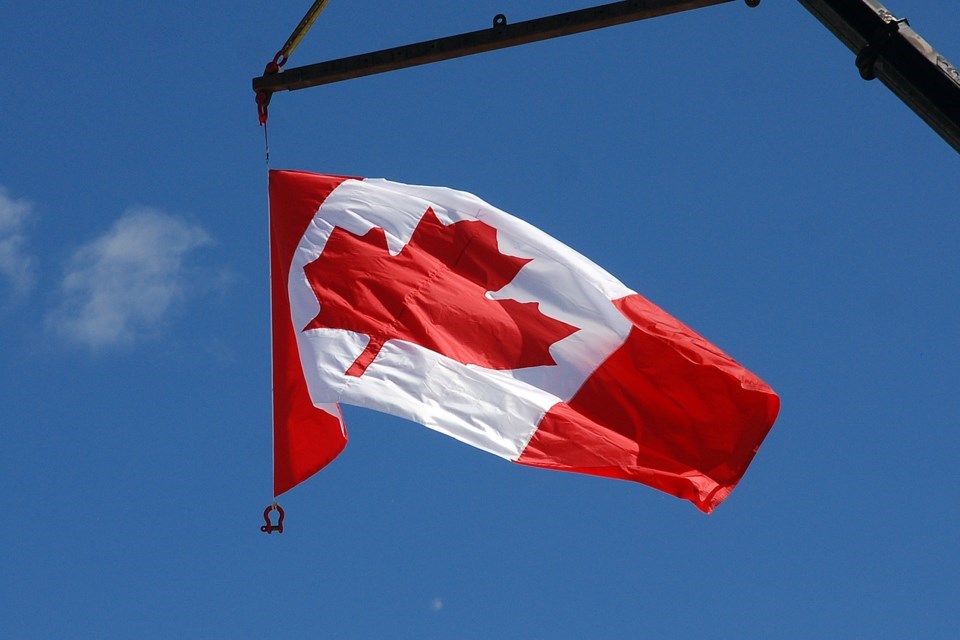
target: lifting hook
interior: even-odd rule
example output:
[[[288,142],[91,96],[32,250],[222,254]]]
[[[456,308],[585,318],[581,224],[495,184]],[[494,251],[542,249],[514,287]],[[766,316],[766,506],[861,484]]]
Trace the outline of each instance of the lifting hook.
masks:
[[[269,534],[275,531],[281,534],[283,533],[283,523],[285,515],[284,511],[275,501],[264,510],[263,515],[266,524],[260,527],[260,530],[265,533]],[[277,524],[272,524],[270,515],[272,511],[278,511]]]

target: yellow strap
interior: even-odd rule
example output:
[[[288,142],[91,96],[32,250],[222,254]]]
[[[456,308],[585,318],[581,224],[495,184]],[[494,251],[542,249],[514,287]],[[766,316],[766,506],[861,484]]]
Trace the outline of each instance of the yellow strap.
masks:
[[[305,36],[327,4],[330,0],[316,0],[295,29],[286,42],[280,52],[283,62],[287,60]]]

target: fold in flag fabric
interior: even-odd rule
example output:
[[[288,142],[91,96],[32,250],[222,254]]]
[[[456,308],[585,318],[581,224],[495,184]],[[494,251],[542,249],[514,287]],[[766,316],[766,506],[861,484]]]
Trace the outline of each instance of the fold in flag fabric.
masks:
[[[780,401],[771,388],[716,347],[583,256],[543,232],[468,193],[448,189],[289,171],[270,171],[271,274],[274,375],[274,493],[279,496],[332,461],[347,443],[339,402],[405,417],[473,446],[521,464],[636,481],[690,501],[708,513],[736,486],[776,418]]]

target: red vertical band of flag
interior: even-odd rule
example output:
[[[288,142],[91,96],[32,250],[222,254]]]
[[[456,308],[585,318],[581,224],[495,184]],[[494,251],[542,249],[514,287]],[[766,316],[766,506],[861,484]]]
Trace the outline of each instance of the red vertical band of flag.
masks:
[[[780,399],[761,380],[729,358],[696,333],[641,296],[633,295],[613,302],[634,326],[623,345],[600,365],[570,401],[550,408],[517,463],[637,481],[690,501],[709,514],[736,486],[776,418]]]
[[[322,203],[345,178],[286,171],[270,173],[272,335],[273,345],[274,495],[278,496],[311,476],[332,461],[346,447],[347,437],[340,417],[317,408],[312,403],[304,377],[294,329],[290,321],[291,313],[287,291],[291,259],[301,238]]]

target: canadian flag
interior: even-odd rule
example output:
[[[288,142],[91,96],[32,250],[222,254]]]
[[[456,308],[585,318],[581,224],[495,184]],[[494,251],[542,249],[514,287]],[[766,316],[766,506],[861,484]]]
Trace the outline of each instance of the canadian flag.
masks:
[[[347,437],[338,403],[366,407],[412,420],[478,448],[522,464],[637,481],[690,501],[708,513],[736,486],[776,418],[780,401],[771,388],[713,345],[580,254],[541,231],[470,194],[449,189],[290,171],[270,172],[271,265],[274,387],[274,492],[279,496],[329,463],[344,449]]]

